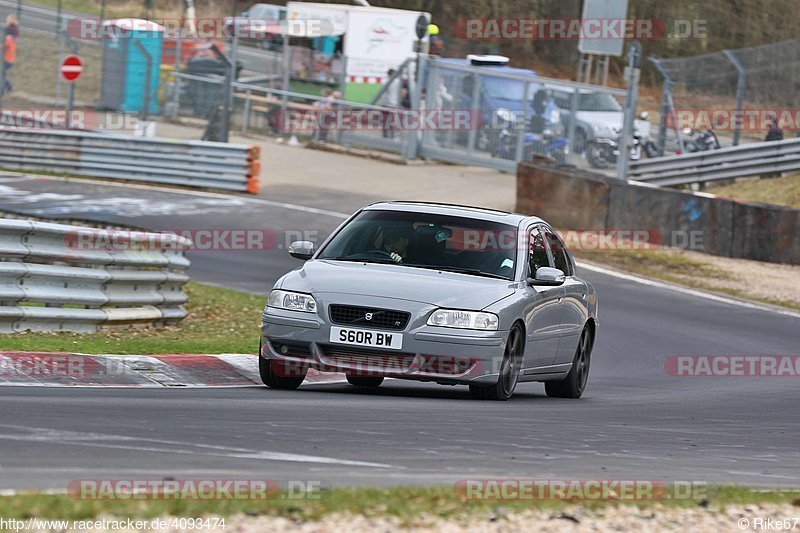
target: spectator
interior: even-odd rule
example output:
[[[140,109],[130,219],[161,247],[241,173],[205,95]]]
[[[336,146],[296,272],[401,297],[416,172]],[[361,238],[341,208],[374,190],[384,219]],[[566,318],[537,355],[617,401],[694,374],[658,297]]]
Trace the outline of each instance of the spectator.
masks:
[[[399,78],[392,78],[396,72],[394,68],[387,71],[387,77],[388,81],[380,101],[381,106],[395,109],[400,107],[402,83]],[[394,138],[394,125],[391,119],[393,115],[396,117],[396,112],[388,110],[383,111],[383,138]]]
[[[316,141],[325,142],[327,137],[327,113],[332,109],[332,101],[331,90],[326,88],[322,90],[321,94],[322,98],[316,101],[312,106],[314,109],[315,118],[314,122],[315,128],[314,136]]]
[[[8,72],[15,63],[17,44],[17,39],[19,35],[19,23],[17,18],[14,14],[9,14],[6,19],[6,24],[4,30],[4,86],[2,90],[4,94],[11,92],[13,87],[8,78]]]
[[[771,115],[769,119],[768,131],[764,142],[779,141],[784,139],[782,130],[779,128],[777,116]]]

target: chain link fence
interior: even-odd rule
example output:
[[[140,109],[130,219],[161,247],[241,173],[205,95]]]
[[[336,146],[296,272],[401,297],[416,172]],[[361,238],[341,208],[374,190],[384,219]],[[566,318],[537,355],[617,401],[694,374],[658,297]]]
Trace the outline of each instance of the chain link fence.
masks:
[[[713,129],[721,146],[763,141],[773,119],[778,119],[778,126],[787,137],[797,136],[800,98],[800,38],[787,41],[754,47],[723,51],[689,57],[665,59],[652,57],[651,61],[664,78],[662,101],[662,114],[658,138],[659,147],[667,152],[679,149],[679,139],[684,142],[698,130]],[[685,127],[696,131],[683,132]]]

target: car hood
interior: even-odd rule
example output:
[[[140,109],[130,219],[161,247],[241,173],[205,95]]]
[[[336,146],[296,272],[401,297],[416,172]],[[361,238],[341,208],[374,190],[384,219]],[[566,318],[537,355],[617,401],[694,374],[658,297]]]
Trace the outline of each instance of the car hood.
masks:
[[[577,114],[578,119],[591,125],[595,128],[601,128],[612,129],[614,128],[621,129],[622,127],[624,115],[622,111],[610,111],[606,112],[594,111],[578,111]]]
[[[480,310],[512,294],[515,286],[514,282],[476,276],[394,265],[323,260],[311,260],[299,269],[289,273],[280,281],[280,288],[315,294],[336,293],[371,296],[418,302],[445,307]]]
[[[622,111],[603,112],[595,111],[578,111],[577,116],[580,121],[590,124],[595,130],[595,134],[606,135],[610,135],[614,134],[614,130],[622,131],[624,116]],[[650,130],[650,122],[638,119],[634,119],[634,126],[643,134],[648,135]]]

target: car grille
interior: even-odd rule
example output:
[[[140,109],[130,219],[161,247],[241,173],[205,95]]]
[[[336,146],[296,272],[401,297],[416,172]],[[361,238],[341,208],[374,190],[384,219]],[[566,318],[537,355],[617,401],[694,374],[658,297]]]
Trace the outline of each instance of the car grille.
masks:
[[[388,329],[393,330],[403,330],[407,325],[410,318],[410,312],[393,310],[335,304],[329,305],[329,315],[332,322],[337,324],[359,326]],[[371,319],[367,320],[367,315],[371,315]]]
[[[269,341],[274,351],[280,354],[288,357],[305,358],[311,357],[310,343],[305,343],[293,341],[271,340]]]
[[[321,347],[325,355],[334,364],[365,369],[368,367],[373,368],[381,368],[388,372],[404,372],[409,369],[414,359],[414,354],[398,352],[390,352],[383,350],[364,349],[326,345],[322,345]]]

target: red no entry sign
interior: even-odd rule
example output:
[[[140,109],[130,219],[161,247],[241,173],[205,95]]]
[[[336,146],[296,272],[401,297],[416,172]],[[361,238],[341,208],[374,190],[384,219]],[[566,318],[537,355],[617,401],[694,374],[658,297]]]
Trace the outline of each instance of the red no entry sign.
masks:
[[[82,72],[83,66],[80,57],[75,55],[70,55],[65,57],[61,64],[60,71],[62,78],[69,82],[73,82],[79,78]]]

